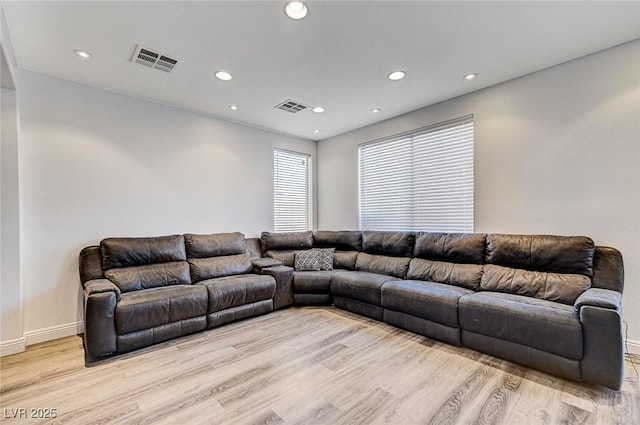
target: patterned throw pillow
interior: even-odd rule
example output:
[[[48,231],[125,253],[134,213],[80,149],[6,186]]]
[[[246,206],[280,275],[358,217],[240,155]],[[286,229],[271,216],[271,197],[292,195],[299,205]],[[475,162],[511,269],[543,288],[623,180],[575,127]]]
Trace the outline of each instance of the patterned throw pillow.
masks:
[[[319,258],[320,270],[333,270],[334,257],[335,253],[335,248],[331,248],[321,249],[315,248],[311,250],[316,252]]]
[[[297,251],[295,255],[295,262],[294,266],[296,271],[310,271],[329,270],[333,270],[333,267],[335,248],[321,249],[315,248],[310,250]]]
[[[312,250],[305,250],[301,251],[297,251],[295,254],[294,267],[296,271],[316,271],[320,270],[320,260],[318,254]]]

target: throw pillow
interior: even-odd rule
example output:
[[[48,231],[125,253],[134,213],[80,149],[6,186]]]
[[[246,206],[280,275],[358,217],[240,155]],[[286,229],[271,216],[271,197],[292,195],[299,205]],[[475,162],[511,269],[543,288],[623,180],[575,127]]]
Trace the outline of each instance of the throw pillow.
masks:
[[[329,270],[333,270],[333,264],[334,260],[335,248],[328,248],[324,249],[314,248],[310,250],[296,251],[295,258],[294,267],[296,271],[310,271]]]
[[[325,248],[321,249],[315,248],[311,250],[316,252],[319,258],[320,270],[333,270],[334,257],[335,253],[335,248]]]
[[[316,271],[320,270],[320,260],[318,254],[312,250],[305,250],[301,251],[297,251],[295,254],[294,267],[296,271]]]

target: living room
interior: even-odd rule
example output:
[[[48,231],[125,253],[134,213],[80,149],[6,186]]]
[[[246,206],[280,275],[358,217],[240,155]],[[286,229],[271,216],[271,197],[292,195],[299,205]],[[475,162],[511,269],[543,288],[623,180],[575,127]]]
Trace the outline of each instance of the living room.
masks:
[[[284,15],[284,2],[205,3],[216,15],[215,23],[230,22],[212,33],[212,39],[233,28],[231,39],[249,29],[235,25],[257,22],[266,7],[275,11],[264,18],[278,26],[284,40],[298,40],[293,49],[319,43],[310,54],[262,44],[252,31],[250,41],[274,62],[257,61],[252,69],[227,69],[234,77],[228,82],[217,80],[212,73],[228,65],[215,60],[243,47],[241,40],[208,53],[206,63],[200,63],[195,47],[189,58],[181,52],[188,47],[172,34],[170,47],[148,27],[131,28],[146,12],[172,19],[207,15],[175,3],[145,3],[168,10],[150,12],[131,4],[69,2],[65,5],[2,1],[3,90],[2,95],[2,311],[0,347],[4,356],[19,353],[33,345],[83,333],[82,293],[78,273],[79,250],[111,236],[133,237],[193,233],[243,232],[249,239],[274,229],[273,157],[275,148],[309,155],[312,175],[311,230],[360,230],[358,151],[361,144],[470,115],[474,116],[474,232],[589,236],[599,245],[615,247],[623,254],[625,269],[623,320],[628,324],[627,345],[629,353],[640,354],[640,267],[640,125],[640,50],[637,2],[551,2],[539,9],[529,3],[504,7],[504,15],[547,25],[543,32],[567,37],[554,43],[523,43],[531,33],[517,31],[522,21],[508,23],[494,32],[509,31],[492,51],[512,73],[499,78],[490,71],[502,72],[502,63],[475,68],[473,49],[464,49],[470,67],[451,75],[448,94],[403,104],[399,90],[438,92],[441,76],[427,74],[424,62],[400,61],[397,54],[364,45],[369,61],[377,64],[378,92],[363,93],[357,76],[347,75],[354,103],[344,103],[337,74],[311,74],[302,79],[312,87],[291,86],[275,72],[294,69],[278,62],[277,49],[283,49],[308,72],[307,55],[337,49],[322,69],[340,68],[338,59],[351,57],[353,45],[336,43],[351,15],[336,16],[342,3],[350,14],[363,8],[363,21],[434,19],[421,1],[395,6],[385,2],[308,2],[308,17],[294,21]],[[180,56],[181,64],[168,74],[136,65],[130,58],[138,42]],[[186,84],[197,68],[209,78],[193,92],[194,106],[179,103],[175,85]],[[89,31],[103,19],[116,28],[128,27],[126,46],[110,44],[104,34]],[[300,117],[272,107],[288,98],[327,108],[325,112],[302,111]],[[161,98],[107,86],[107,82],[128,79],[130,85],[155,88]],[[326,40],[296,36],[306,24],[329,27]],[[470,26],[483,2],[458,5],[464,24]],[[268,108],[261,109],[240,99],[239,92],[265,98]],[[404,80],[390,81],[386,75],[399,68],[407,72]],[[200,110],[202,98],[216,104],[216,113]],[[73,54],[73,49],[85,49],[93,55],[86,60]],[[500,50],[513,51],[512,42],[524,53],[514,58]],[[100,71],[114,61],[122,73]],[[266,88],[255,84],[259,77],[274,80]],[[561,17],[554,21],[544,13],[552,11]],[[472,81],[462,78],[466,73],[478,73]],[[75,68],[73,79],[62,71]],[[524,58],[536,58],[527,69]],[[254,76],[256,70],[265,70],[265,76]],[[388,14],[397,7],[405,14]],[[408,34],[419,29],[408,24]],[[415,32],[423,38],[434,34]]]

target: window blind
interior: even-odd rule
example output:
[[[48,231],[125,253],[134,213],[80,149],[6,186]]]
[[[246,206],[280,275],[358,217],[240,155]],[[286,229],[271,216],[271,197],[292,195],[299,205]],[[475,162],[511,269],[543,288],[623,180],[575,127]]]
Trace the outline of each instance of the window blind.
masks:
[[[459,232],[474,232],[474,140],[473,115],[387,138],[359,145],[359,214],[361,230],[401,230]]]
[[[310,156],[306,154],[284,150],[274,149],[274,232],[285,232],[302,231],[311,229],[311,201],[310,178]]]

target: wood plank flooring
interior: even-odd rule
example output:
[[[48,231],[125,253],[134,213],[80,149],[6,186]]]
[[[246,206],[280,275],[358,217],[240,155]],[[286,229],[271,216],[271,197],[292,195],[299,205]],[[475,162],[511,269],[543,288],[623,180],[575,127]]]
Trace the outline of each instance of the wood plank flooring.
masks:
[[[334,308],[291,308],[171,341],[99,362],[85,368],[81,338],[76,336],[32,346],[26,352],[0,359],[0,423],[5,424],[254,424],[438,424],[503,424],[507,425],[560,424],[640,424],[640,389],[631,364],[627,362],[627,378],[621,391],[571,382],[469,350],[448,345]],[[52,413],[55,408],[55,418],[37,418]]]

